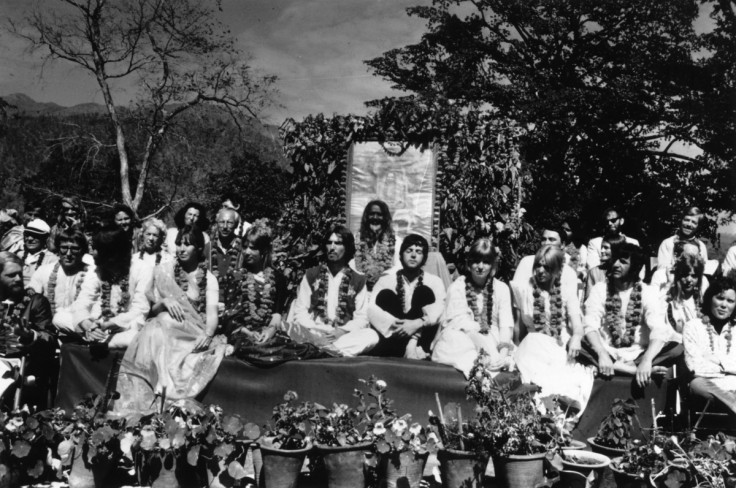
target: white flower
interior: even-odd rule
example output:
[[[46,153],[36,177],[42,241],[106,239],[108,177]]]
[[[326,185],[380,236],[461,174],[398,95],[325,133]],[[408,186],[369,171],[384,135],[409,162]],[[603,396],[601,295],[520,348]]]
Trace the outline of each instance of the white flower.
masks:
[[[434,443],[439,443],[440,441],[436,434],[434,432],[430,432],[427,437],[427,440],[430,441],[430,440],[436,442]]]
[[[402,435],[404,431],[408,428],[407,422],[405,420],[401,419],[396,419],[392,424],[391,428],[393,432],[397,435]]]
[[[124,455],[132,459],[132,453],[131,449],[134,441],[134,435],[130,432],[126,432],[123,437],[120,441],[120,448]]]
[[[382,390],[387,388],[387,383],[383,380],[377,380],[375,384],[375,385],[377,388]]]
[[[177,416],[174,420],[176,421],[179,427],[183,429],[187,427],[187,425],[185,421],[181,416]]]
[[[422,426],[418,423],[413,423],[409,428],[410,433],[415,436],[419,435],[420,434],[422,430]]]
[[[376,435],[381,435],[385,434],[386,430],[386,429],[383,422],[376,422],[373,429],[373,434]]]

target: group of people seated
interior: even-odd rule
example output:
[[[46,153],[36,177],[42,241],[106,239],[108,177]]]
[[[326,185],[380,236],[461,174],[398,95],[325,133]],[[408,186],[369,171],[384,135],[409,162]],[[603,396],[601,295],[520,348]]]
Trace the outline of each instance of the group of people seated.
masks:
[[[4,357],[25,356],[41,388],[48,386],[49,364],[59,341],[87,343],[98,348],[125,350],[118,381],[116,409],[141,412],[154,408],[158,395],[171,400],[194,397],[205,388],[236,343],[268,344],[277,334],[296,342],[313,344],[336,356],[365,355],[424,359],[450,365],[468,375],[481,350],[487,354],[492,372],[518,371],[524,381],[541,386],[541,396],[553,396],[567,405],[574,416],[585,410],[595,376],[630,375],[641,388],[676,364],[693,373],[692,390],[721,400],[736,413],[736,348],[731,352],[732,332],[736,319],[735,246],[709,280],[704,276],[706,249],[697,234],[703,217],[697,208],[688,209],[676,234],[662,242],[652,278],[645,272],[649,259],[635,240],[622,234],[623,217],[615,208],[605,211],[605,234],[579,249],[569,245],[567,229],[550,225],[542,230],[538,252],[522,259],[508,284],[497,278],[499,250],[492,237],[479,238],[468,247],[462,273],[452,280],[424,237],[411,233],[400,240],[392,230],[390,208],[378,199],[366,205],[357,237],[344,225],[335,225],[323,238],[321,264],[304,270],[294,297],[289,294],[286,277],[272,263],[274,231],[265,218],[251,224],[241,219],[236,195],[225,196],[211,227],[204,207],[194,201],[179,209],[171,229],[155,217],[137,224],[134,212],[124,206],[113,207],[108,220],[87,218],[78,198],[65,198],[53,228],[35,214],[22,219],[10,212],[0,212],[0,223],[9,223],[0,242],[0,293]]]

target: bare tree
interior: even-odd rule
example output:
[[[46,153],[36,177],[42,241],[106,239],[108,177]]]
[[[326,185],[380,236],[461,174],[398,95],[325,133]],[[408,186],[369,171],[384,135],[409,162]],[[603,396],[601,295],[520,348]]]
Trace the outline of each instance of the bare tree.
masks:
[[[43,52],[48,60],[61,60],[76,64],[94,76],[101,90],[115,134],[115,141],[120,163],[119,171],[123,203],[137,210],[142,201],[147,178],[166,135],[181,114],[198,105],[213,104],[228,110],[236,123],[244,118],[254,118],[270,102],[274,88],[275,77],[256,74],[249,63],[249,58],[236,48],[234,38],[216,16],[222,10],[219,0],[54,0],[38,3],[22,23],[11,23],[11,31],[31,42],[32,49]],[[138,157],[128,147],[123,119],[133,115],[147,132],[147,139]],[[136,104],[129,110],[116,101],[113,92],[115,84],[126,79],[134,80],[139,88]],[[134,193],[131,172],[136,170],[137,174]]]

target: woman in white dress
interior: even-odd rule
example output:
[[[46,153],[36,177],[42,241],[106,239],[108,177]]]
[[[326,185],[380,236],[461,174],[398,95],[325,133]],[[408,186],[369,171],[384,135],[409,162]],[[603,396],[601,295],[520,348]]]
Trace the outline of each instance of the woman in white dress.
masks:
[[[683,330],[683,342],[685,353],[685,362],[694,375],[690,385],[691,392],[699,396],[719,399],[736,415],[736,348],[733,343],[733,335],[736,324],[736,280],[732,274],[728,277],[721,277],[714,279],[703,297],[703,304],[701,316],[686,323]]]
[[[704,262],[699,256],[684,254],[676,261],[674,268],[674,280],[663,298],[665,305],[667,323],[672,329],[670,340],[681,343],[684,324],[698,317],[703,294],[707,286],[707,279],[703,276],[704,268]]]
[[[167,252],[163,252],[163,245],[167,235],[167,229],[163,221],[159,219],[151,217],[142,222],[141,229],[141,234],[137,248],[139,250],[133,254],[133,260],[138,260],[152,268],[158,265],[163,261],[170,261],[172,255]]]
[[[589,399],[594,377],[593,369],[577,364],[575,359],[580,351],[583,334],[582,315],[578,298],[574,290],[559,285],[564,264],[564,254],[558,247],[544,245],[535,256],[532,277],[526,282],[512,282],[512,290],[517,316],[517,333],[520,343],[514,355],[514,359],[524,382],[533,383],[541,387],[541,397],[559,397],[572,409],[582,413]]]
[[[467,255],[465,275],[457,278],[448,288],[446,305],[439,332],[432,347],[432,361],[450,365],[462,371],[467,377],[481,349],[490,355],[492,362],[491,370],[495,372],[511,366],[511,355],[514,347],[512,341],[514,323],[508,286],[494,277],[497,267],[498,253],[490,238],[480,238],[473,243]]]

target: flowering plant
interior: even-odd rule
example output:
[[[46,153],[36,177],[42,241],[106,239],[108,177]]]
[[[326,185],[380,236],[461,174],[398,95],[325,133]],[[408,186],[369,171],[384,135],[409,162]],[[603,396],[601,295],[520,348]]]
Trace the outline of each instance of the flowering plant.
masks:
[[[284,397],[284,401],[274,407],[272,416],[273,424],[265,426],[264,440],[263,444],[267,446],[285,450],[296,450],[308,447],[311,443],[310,435],[312,430],[311,420],[314,415],[314,406],[308,402],[304,402],[298,405],[294,403],[299,397],[295,391],[287,391]]]
[[[473,451],[480,455],[488,456],[484,449],[481,427],[477,419],[472,419],[464,422],[461,409],[459,405],[455,403],[447,403],[437,417],[430,409],[429,414],[430,428],[431,431],[427,438],[434,441],[438,449],[451,449],[465,451]]]
[[[556,445],[560,434],[560,427],[542,404],[537,403],[532,395],[539,388],[532,385],[524,385],[519,382],[500,384],[494,380],[486,366],[489,360],[487,353],[481,351],[472,368],[466,391],[468,397],[477,401],[476,416],[479,427],[478,433],[483,437],[484,449],[494,455],[501,456],[531,454],[545,452]]]
[[[620,449],[626,449],[628,443],[631,438],[631,429],[633,417],[636,417],[636,409],[639,407],[633,399],[624,400],[617,398],[613,402],[610,412],[601,422],[596,436],[594,442],[600,445]]]
[[[350,407],[345,404],[334,403],[331,409],[318,404],[314,404],[315,414],[313,418],[315,441],[319,444],[330,446],[344,446],[373,441],[377,424],[379,433],[383,428],[384,422],[394,417],[394,413],[391,408],[392,400],[388,399],[385,394],[387,387],[385,382],[372,375],[368,380],[360,379],[359,381],[365,385],[367,389],[354,389],[353,396],[357,402],[356,406]]]
[[[436,450],[437,439],[430,431],[430,436],[423,426],[416,422],[412,423],[410,413],[401,417],[392,419],[388,423],[378,422],[374,425],[373,433],[375,436],[375,449],[378,453],[391,456],[410,450],[417,454],[424,454],[428,452]]]

